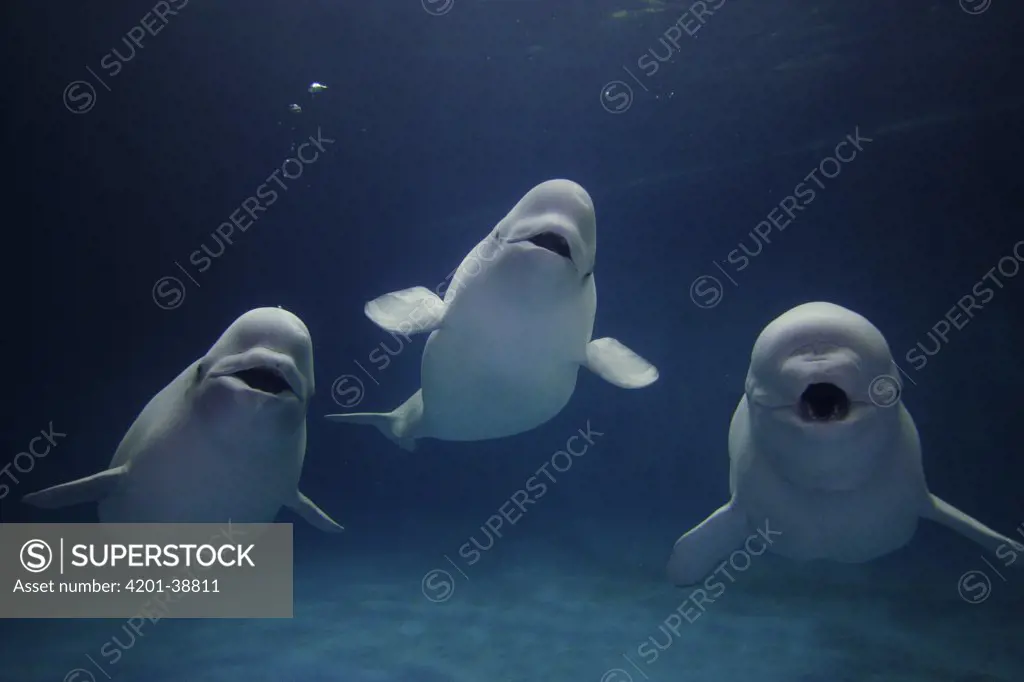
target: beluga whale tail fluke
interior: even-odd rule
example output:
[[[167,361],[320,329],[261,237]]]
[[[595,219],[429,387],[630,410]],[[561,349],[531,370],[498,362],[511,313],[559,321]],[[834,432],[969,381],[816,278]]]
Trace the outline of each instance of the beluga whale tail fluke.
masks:
[[[460,441],[495,439],[528,431],[556,416],[574,393],[579,368],[583,366],[615,386],[632,389],[648,386],[659,378],[656,367],[613,337],[591,339],[596,313],[596,220],[592,198],[579,184],[559,178],[533,187],[464,259],[454,273],[443,295],[420,286],[394,291],[366,303],[365,315],[385,331],[405,335],[428,334],[421,362],[421,388],[393,412],[326,415],[330,421],[373,425],[391,440],[409,451],[420,438]]]
[[[284,506],[315,527],[333,533],[344,529],[297,488],[306,451],[306,412],[314,390],[312,343],[307,327],[296,315],[277,307],[252,309],[234,320],[205,355],[191,364],[149,401],[123,437],[106,471],[26,495],[22,502],[41,508],[55,508],[96,501],[102,523],[270,523]]]
[[[744,390],[731,422],[728,436],[730,500],[676,541],[667,565],[667,578],[676,585],[690,585],[704,578],[740,546],[755,554],[757,549],[797,560],[823,559],[846,563],[865,562],[897,550],[911,541],[921,517],[943,525],[994,553],[1006,565],[1024,566],[1022,544],[998,533],[929,492],[923,468],[920,441],[914,421],[902,401],[899,372],[883,334],[862,315],[830,303],[812,302],[791,309],[766,326],[754,344]]]
[[[415,438],[409,436],[410,426],[418,421],[422,408],[421,392],[418,391],[405,403],[391,412],[383,413],[365,413],[331,414],[325,416],[330,421],[342,423],[372,425],[378,429],[381,433],[404,450],[411,452],[416,451],[416,443]]]

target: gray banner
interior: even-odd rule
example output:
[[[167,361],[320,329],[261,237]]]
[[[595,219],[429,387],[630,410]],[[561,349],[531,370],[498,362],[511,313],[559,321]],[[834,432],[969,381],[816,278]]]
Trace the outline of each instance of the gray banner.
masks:
[[[293,612],[292,524],[228,524],[0,524],[0,618],[292,618]]]

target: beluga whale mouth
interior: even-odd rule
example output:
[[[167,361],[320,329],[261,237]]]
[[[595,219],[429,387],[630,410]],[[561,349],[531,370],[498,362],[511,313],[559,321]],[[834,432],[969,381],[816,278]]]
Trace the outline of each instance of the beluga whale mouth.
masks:
[[[845,392],[836,385],[829,383],[816,383],[808,386],[801,396],[799,403],[799,411],[801,416],[805,421],[820,422],[827,422],[840,421],[846,418],[850,411],[851,401]]]
[[[545,249],[572,261],[572,255],[570,247],[566,239],[562,236],[553,232],[543,232],[525,240],[537,246]]]
[[[230,375],[240,380],[252,389],[269,394],[278,395],[287,391],[295,392],[287,380],[280,374],[272,369],[265,367],[255,367],[235,372]]]

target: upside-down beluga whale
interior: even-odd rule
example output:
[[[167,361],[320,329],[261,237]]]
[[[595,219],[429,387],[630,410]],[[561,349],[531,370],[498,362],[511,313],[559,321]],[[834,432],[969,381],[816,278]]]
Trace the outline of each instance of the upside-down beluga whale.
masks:
[[[822,559],[859,564],[898,549],[910,541],[921,517],[943,525],[997,554],[1024,553],[1024,546],[994,531],[929,492],[922,465],[920,441],[913,419],[901,400],[898,371],[882,333],[863,316],[831,303],[815,302],[795,307],[767,325],[754,344],[744,392],[732,418],[728,439],[731,500],[675,542],[667,568],[668,579],[679,586],[698,582],[755,533],[768,540],[768,550],[798,560]]]
[[[38,507],[53,508],[98,500],[99,521],[106,523],[271,523],[283,505],[320,530],[341,532],[342,528],[297,489],[306,449],[306,411],[314,389],[312,342],[306,325],[293,314],[277,307],[250,310],[233,322],[204,356],[194,362],[151,399],[122,438],[107,471],[29,494],[22,501]]]
[[[612,337],[591,340],[596,310],[595,262],[596,248],[596,221],[592,197],[577,183],[562,179],[544,182],[530,190],[461,262],[443,298],[423,286],[389,293],[365,304],[365,314],[382,329],[403,334],[429,333],[421,360],[421,388],[392,413],[326,415],[331,421],[371,424],[408,451],[421,438],[460,441],[493,439],[525,432],[553,418],[570,401],[581,365],[619,388],[647,387],[658,378],[657,368]]]

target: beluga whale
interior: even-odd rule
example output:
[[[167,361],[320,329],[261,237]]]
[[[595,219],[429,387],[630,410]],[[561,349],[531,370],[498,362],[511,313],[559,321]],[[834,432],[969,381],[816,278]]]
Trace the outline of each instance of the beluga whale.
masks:
[[[247,311],[229,326],[204,356],[192,363],[149,401],[124,435],[106,471],[26,495],[22,501],[44,509],[97,501],[99,521],[106,523],[271,523],[282,507],[286,507],[320,530],[336,532],[344,529],[297,489],[306,449],[306,411],[314,389],[312,343],[308,328],[297,316],[283,309],[268,307]]]
[[[1024,546],[996,532],[929,492],[924,473],[919,435],[911,415],[903,403],[898,371],[882,333],[863,316],[832,303],[810,302],[791,309],[767,325],[754,343],[743,395],[733,415],[728,436],[730,500],[675,542],[667,567],[668,580],[679,586],[698,582],[750,538],[773,553],[796,560],[822,559],[846,563],[863,563],[899,549],[910,541],[922,517],[947,527],[1003,558],[1024,554]]]
[[[596,309],[595,261],[596,251],[596,220],[592,198],[579,184],[563,178],[543,182],[530,190],[461,262],[441,299],[437,293],[421,286],[388,293],[365,304],[364,314],[384,330],[405,335],[429,333],[421,359],[421,388],[392,412],[326,415],[331,421],[374,425],[386,436],[410,452],[419,438],[453,441],[474,441],[505,437],[531,430],[556,416],[572,397],[581,365],[617,387],[634,389],[648,386],[658,379],[657,368],[611,336],[592,340]]]

